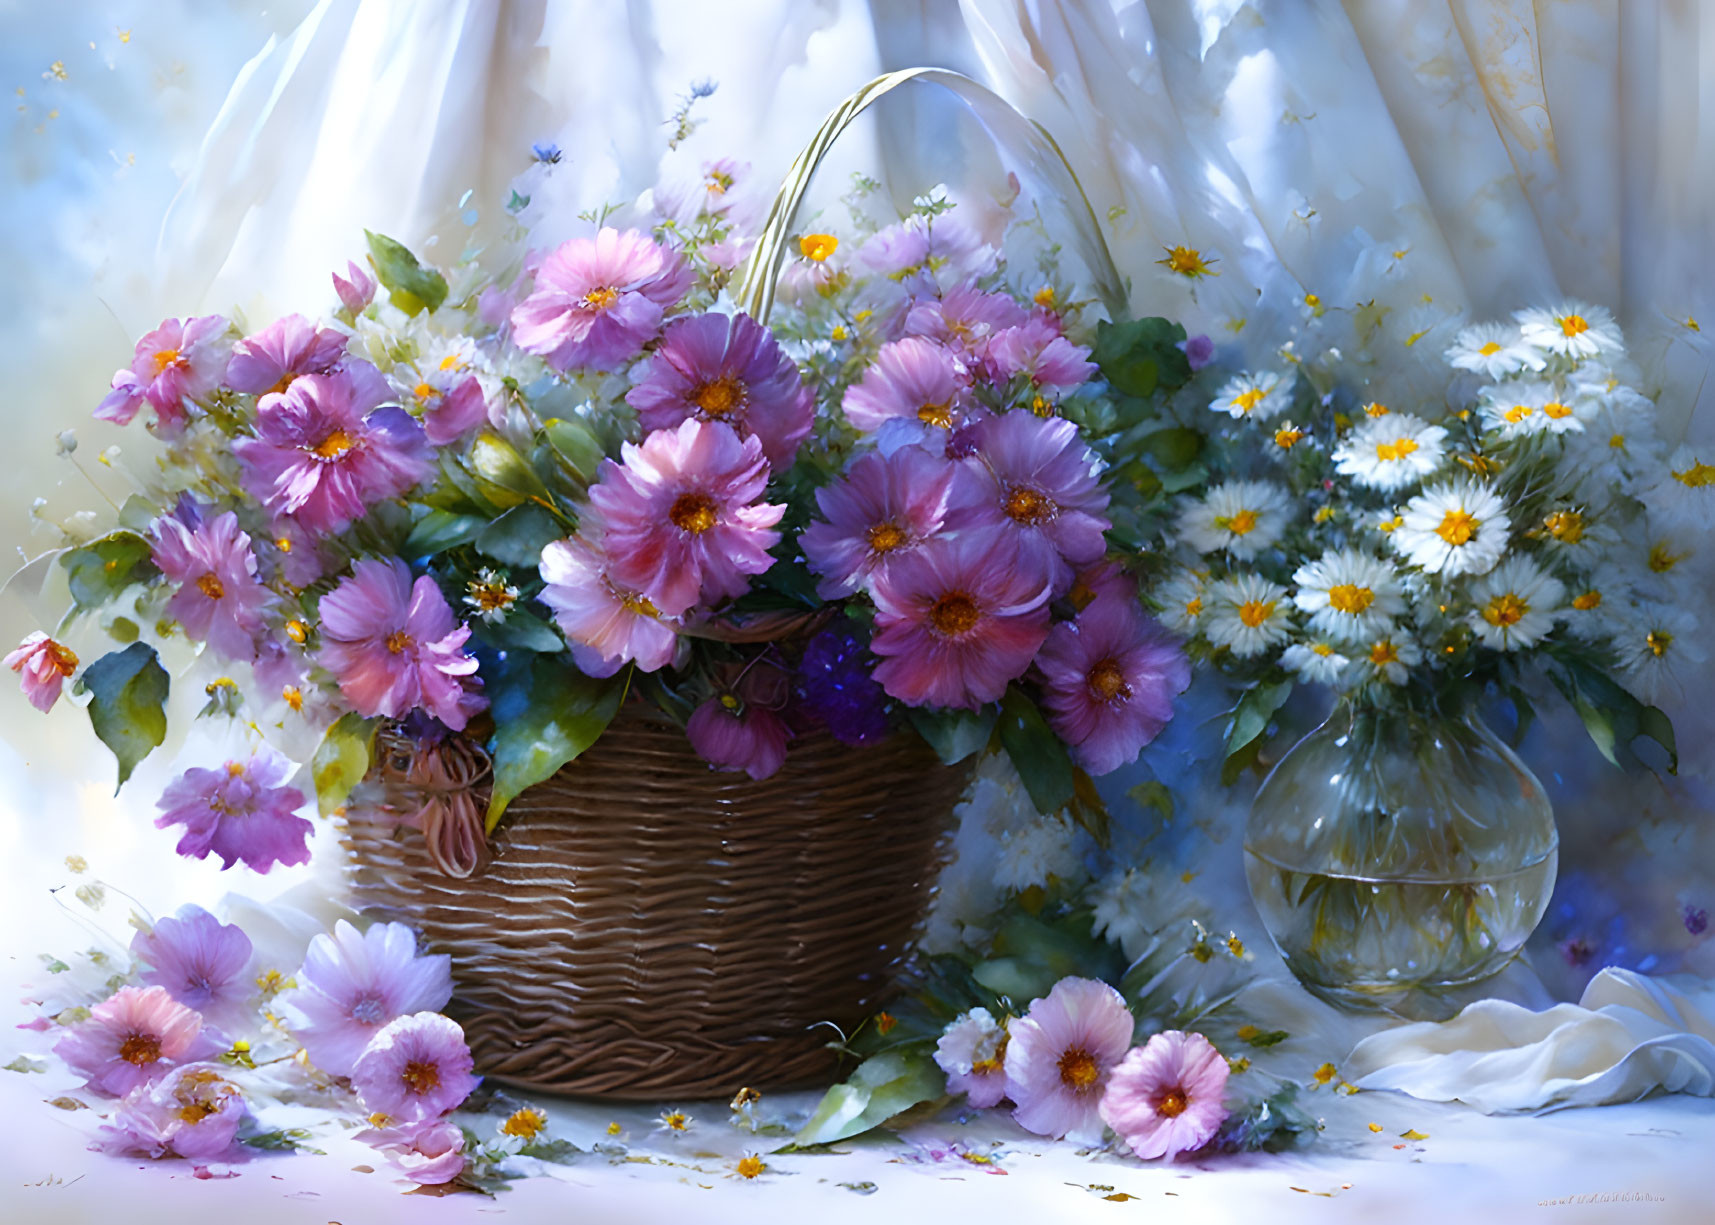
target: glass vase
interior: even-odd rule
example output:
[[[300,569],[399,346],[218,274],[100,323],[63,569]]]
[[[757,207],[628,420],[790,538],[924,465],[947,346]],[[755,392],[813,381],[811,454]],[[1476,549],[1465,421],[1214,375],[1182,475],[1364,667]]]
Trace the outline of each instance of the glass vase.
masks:
[[[1254,798],[1246,829],[1245,857],[1248,885],[1263,922],[1295,977],[1315,994],[1341,1007],[1428,1019],[1452,1014],[1456,990],[1496,974],[1518,953],[1548,906],[1558,863],[1558,836],[1544,788],[1525,764],[1468,709],[1454,710],[1347,697],[1326,722],[1293,747],[1274,768]]]

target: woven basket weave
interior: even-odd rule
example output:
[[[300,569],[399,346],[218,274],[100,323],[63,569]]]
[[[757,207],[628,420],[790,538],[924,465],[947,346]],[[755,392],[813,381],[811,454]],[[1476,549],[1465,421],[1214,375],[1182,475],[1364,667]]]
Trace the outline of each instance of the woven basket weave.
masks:
[[[824,1078],[835,1069],[827,1021],[848,1031],[879,1008],[923,919],[947,850],[949,818],[969,772],[946,767],[918,737],[905,732],[871,748],[851,749],[819,731],[795,739],[783,769],[764,782],[709,770],[679,730],[634,701],[585,755],[511,803],[485,870],[460,881],[435,870],[420,833],[354,808],[346,820],[347,876],[358,907],[417,927],[432,950],[452,957],[456,996],[447,1011],[463,1023],[480,1071],[495,1081],[554,1092],[636,1100],[725,1096],[744,1085],[779,1087]]]

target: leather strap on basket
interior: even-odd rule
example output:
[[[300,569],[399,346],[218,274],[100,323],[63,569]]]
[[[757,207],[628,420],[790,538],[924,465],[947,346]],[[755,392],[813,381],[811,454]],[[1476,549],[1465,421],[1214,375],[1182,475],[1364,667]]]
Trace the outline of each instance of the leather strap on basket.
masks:
[[[994,92],[965,75],[943,68],[919,67],[881,75],[846,99],[828,115],[809,144],[795,159],[774,201],[757,245],[745,269],[739,306],[755,320],[766,323],[773,307],[777,279],[787,251],[787,243],[804,195],[823,157],[853,120],[873,103],[908,81],[921,81],[943,87],[962,100],[1001,147],[1042,174],[1064,199],[1082,253],[1098,294],[1112,319],[1128,317],[1128,300],[1124,284],[1090,204],[1074,171],[1051,135]]]
[[[479,745],[459,735],[432,744],[418,743],[402,733],[390,730],[380,734],[378,772],[386,790],[384,807],[402,823],[420,829],[429,858],[441,873],[455,879],[468,879],[482,867],[489,853],[482,815],[485,804],[479,802],[474,790],[491,774],[491,759]]]

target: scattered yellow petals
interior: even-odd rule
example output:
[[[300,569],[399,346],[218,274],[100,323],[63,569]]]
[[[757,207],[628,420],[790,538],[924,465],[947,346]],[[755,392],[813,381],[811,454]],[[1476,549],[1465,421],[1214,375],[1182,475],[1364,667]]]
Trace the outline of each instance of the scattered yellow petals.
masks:
[[[614,1121],[607,1124],[606,1133],[610,1136],[619,1136],[622,1130],[620,1122]]]
[[[1313,1079],[1317,1085],[1326,1085],[1335,1079],[1338,1074],[1337,1068],[1330,1062],[1322,1064],[1313,1074]]]
[[[1373,1133],[1379,1133],[1383,1131],[1383,1125],[1374,1122],[1368,1123],[1368,1129]]]
[[[754,1154],[748,1154],[736,1163],[735,1172],[741,1177],[747,1179],[754,1179],[763,1173],[767,1167],[762,1158]]]
[[[1427,1134],[1419,1132],[1415,1129],[1410,1129],[1405,1132],[1400,1134],[1403,1139],[1414,1141],[1421,1141],[1430,1138]]]
[[[80,874],[88,870],[88,864],[84,857],[74,854],[65,857],[64,863],[67,869],[73,873]]]

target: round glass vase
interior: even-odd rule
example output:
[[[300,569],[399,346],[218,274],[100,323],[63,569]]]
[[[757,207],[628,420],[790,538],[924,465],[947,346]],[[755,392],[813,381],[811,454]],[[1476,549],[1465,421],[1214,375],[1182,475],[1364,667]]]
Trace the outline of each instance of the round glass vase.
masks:
[[[1518,953],[1548,906],[1558,866],[1558,836],[1544,788],[1531,771],[1469,708],[1444,711],[1418,704],[1347,696],[1328,719],[1285,754],[1259,789],[1249,814],[1244,843],[1248,884],[1262,921],[1293,974],[1313,993],[1341,1007],[1439,1019],[1456,1010],[1449,993],[1498,973]]]

